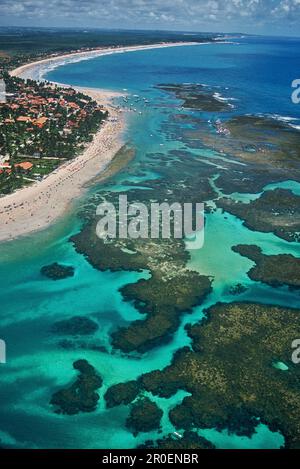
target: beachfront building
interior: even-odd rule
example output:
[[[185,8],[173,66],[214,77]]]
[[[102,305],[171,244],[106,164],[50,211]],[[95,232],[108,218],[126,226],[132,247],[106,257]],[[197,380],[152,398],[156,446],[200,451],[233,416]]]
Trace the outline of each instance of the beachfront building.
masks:
[[[79,151],[83,149],[86,143],[92,140],[92,134],[96,132],[108,112],[89,97],[70,88],[63,88],[48,85],[44,83],[38,83],[32,80],[24,80],[5,74],[5,80],[8,92],[6,102],[0,103],[0,161],[7,162],[10,167],[3,168],[0,179],[0,194],[4,183],[6,193],[23,184],[21,175],[30,171],[33,178],[39,179],[55,169],[60,163],[77,155]],[[9,179],[5,180],[4,176],[9,174]]]

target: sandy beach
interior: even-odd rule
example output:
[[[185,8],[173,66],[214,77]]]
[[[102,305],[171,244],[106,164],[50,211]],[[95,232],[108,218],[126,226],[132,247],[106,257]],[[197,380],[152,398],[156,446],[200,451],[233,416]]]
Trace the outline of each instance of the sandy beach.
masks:
[[[177,47],[204,44],[206,43],[188,42],[176,42],[172,43],[163,43],[148,45],[133,46],[113,48],[108,47],[106,48],[101,48],[85,51],[80,51],[63,55],[53,56],[32,63],[24,64],[9,73],[13,76],[17,76],[23,78],[30,78],[39,79],[39,72],[43,73],[45,69],[54,68],[63,65],[67,63],[80,61],[106,55],[143,50],[171,47]]]
[[[86,184],[105,169],[118,151],[124,144],[122,134],[126,126],[125,115],[112,105],[111,100],[119,94],[106,90],[80,88],[81,91],[90,96],[109,110],[109,118],[95,135],[93,140],[79,156],[63,164],[44,179],[14,193],[0,198],[0,214],[1,218],[0,233],[0,241],[11,240],[38,230],[44,229],[65,213],[72,201],[78,197],[84,192]],[[45,66],[58,66],[68,61],[76,61],[108,54],[164,47],[172,47],[186,45],[192,45],[196,43],[173,43],[169,44],[157,44],[149,46],[140,46],[112,49],[102,49],[59,56],[24,65],[12,71],[11,75],[25,78],[30,77],[36,79],[37,70],[42,66],[45,72]]]
[[[103,92],[99,90],[81,90],[109,108],[110,117],[95,135],[93,140],[79,156],[63,164],[43,180],[15,192],[0,199],[0,214],[1,218],[0,233],[0,241],[11,239],[45,228],[65,212],[72,201],[82,193],[86,184],[98,174],[105,169],[113,157],[124,143],[121,137],[122,131],[125,125],[124,117],[119,114],[113,107],[107,104],[108,99],[112,97],[112,93]]]

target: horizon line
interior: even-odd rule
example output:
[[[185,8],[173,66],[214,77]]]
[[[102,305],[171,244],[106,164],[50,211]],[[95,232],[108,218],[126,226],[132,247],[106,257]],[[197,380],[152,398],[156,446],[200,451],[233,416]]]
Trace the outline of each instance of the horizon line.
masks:
[[[0,29],[8,28],[15,29],[23,29],[50,30],[48,29],[67,30],[74,31],[78,30],[89,31],[105,31],[128,32],[150,32],[150,31],[159,33],[190,34],[195,34],[202,35],[200,34],[219,35],[242,35],[252,37],[286,38],[296,39],[300,39],[300,36],[281,34],[283,35],[261,34],[248,33],[241,31],[215,31],[217,32],[209,31],[204,31],[168,29],[136,28],[126,28],[108,27],[86,26],[41,26],[31,25],[27,26],[7,25],[0,25]]]

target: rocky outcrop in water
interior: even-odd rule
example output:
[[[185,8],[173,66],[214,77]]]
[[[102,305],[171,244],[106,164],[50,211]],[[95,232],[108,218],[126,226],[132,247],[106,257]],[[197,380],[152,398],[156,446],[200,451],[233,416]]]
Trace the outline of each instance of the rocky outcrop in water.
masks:
[[[254,261],[256,265],[249,270],[248,275],[252,280],[263,282],[275,287],[287,285],[292,289],[296,289],[300,288],[300,259],[288,254],[268,255],[263,254],[261,249],[257,246],[253,245],[239,245],[232,247],[232,250],[237,253]]]
[[[102,385],[102,378],[97,373],[94,367],[89,364],[86,360],[82,359],[73,363],[74,369],[78,371],[79,375],[74,383],[61,390],[54,393],[49,403],[55,407],[55,412],[64,414],[73,415],[82,412],[91,412],[95,410],[100,395],[96,392]]]
[[[132,431],[134,435],[138,434],[140,432],[148,432],[152,430],[157,430],[160,426],[160,422],[163,414],[162,410],[158,407],[156,403],[145,397],[138,400],[131,406],[130,413],[126,421],[126,426]]]
[[[300,230],[300,197],[288,190],[280,189],[265,191],[259,198],[248,203],[237,202],[229,198],[223,198],[217,201],[217,205],[226,211],[242,219],[246,227],[254,231],[268,232],[272,232],[277,236],[290,242],[300,240],[299,234]]]
[[[130,381],[125,383],[121,383],[111,386],[107,391],[104,396],[105,401],[108,408],[109,408],[123,404],[126,405],[132,402],[137,396],[139,394],[140,388],[139,384],[135,381]]]
[[[61,280],[70,277],[74,276],[75,270],[72,266],[67,266],[54,262],[56,263],[42,267],[40,271],[42,275],[47,277],[53,280]]]

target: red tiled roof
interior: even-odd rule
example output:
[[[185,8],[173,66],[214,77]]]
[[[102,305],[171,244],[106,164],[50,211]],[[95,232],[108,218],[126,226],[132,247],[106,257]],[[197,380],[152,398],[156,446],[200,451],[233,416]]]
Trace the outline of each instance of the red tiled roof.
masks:
[[[35,125],[42,126],[47,122],[48,118],[44,116],[45,117],[41,117],[35,120],[34,123]]]
[[[32,163],[28,162],[21,162],[23,163],[18,163],[13,166],[18,167],[22,168],[20,169],[28,170],[32,169],[33,165]]]
[[[31,120],[32,119],[28,116],[19,116],[17,119],[18,122],[30,122]]]

